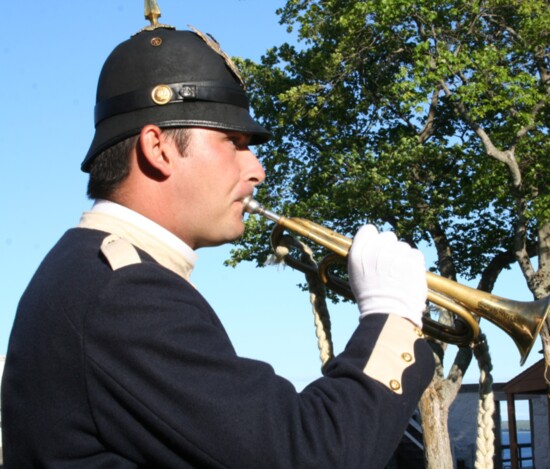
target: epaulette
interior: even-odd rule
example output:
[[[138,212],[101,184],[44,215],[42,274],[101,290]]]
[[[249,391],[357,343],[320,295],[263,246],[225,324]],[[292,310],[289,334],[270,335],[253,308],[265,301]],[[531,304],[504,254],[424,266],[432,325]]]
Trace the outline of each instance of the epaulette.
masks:
[[[109,263],[113,271],[115,271],[126,266],[134,264],[141,263],[141,259],[136,249],[128,240],[113,234],[111,234],[104,239],[100,249],[103,254]]]

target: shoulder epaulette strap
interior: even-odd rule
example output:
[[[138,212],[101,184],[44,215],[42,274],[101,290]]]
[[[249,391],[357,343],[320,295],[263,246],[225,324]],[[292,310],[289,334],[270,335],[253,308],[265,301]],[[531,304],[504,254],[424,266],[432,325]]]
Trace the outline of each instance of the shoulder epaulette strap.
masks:
[[[111,234],[104,239],[100,249],[103,254],[109,263],[113,271],[129,265],[141,263],[141,259],[136,249],[127,239],[121,238],[117,235]]]

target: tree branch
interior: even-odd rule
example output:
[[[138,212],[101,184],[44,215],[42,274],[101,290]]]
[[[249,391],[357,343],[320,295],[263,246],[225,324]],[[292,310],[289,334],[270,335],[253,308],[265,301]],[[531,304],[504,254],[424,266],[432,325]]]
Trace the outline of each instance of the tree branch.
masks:
[[[540,83],[546,90],[545,97],[535,104],[531,112],[532,119],[531,123],[519,129],[516,135],[516,142],[522,138],[531,130],[536,127],[536,117],[538,113],[542,111],[545,107],[549,105],[550,99],[550,73],[543,59],[544,52],[536,52],[534,62],[536,63],[540,76]]]
[[[464,103],[459,101],[455,101],[451,103],[461,117],[470,127],[480,139],[485,149],[487,155],[503,163],[508,167],[514,187],[520,188],[522,181],[522,177],[513,149],[507,150],[499,150],[493,143],[490,137],[482,127],[472,119]],[[446,96],[452,98],[454,95],[444,80],[440,80],[440,84]]]
[[[478,284],[477,289],[488,292],[492,292],[496,282],[502,271],[503,270],[510,267],[517,260],[514,251],[511,247],[508,251],[500,252],[494,256],[482,273],[481,278]],[[529,243],[526,248],[528,256],[533,257],[536,253],[536,245],[533,243]]]
[[[516,211],[518,219],[515,225],[514,242],[514,254],[517,261],[531,291],[533,291],[533,284],[535,277],[535,272],[527,246],[527,226],[526,207],[527,205],[525,199],[517,188],[514,188],[517,210]]]
[[[437,106],[439,102],[439,94],[441,90],[441,86],[436,86],[433,92],[427,119],[426,123],[424,127],[419,134],[419,141],[422,145],[432,134],[434,129],[434,123],[436,112]]]

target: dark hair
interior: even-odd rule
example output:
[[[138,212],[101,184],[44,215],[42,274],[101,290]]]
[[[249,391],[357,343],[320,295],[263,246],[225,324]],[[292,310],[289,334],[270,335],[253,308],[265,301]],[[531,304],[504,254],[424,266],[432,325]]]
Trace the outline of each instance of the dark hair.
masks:
[[[129,156],[138,143],[139,135],[135,135],[124,140],[110,147],[97,155],[90,166],[87,193],[88,197],[92,199],[108,199],[125,179],[128,175],[130,170],[130,161]],[[175,128],[171,129],[163,129],[163,133],[173,140],[177,147],[181,155],[184,155],[190,138],[190,133],[188,128]]]

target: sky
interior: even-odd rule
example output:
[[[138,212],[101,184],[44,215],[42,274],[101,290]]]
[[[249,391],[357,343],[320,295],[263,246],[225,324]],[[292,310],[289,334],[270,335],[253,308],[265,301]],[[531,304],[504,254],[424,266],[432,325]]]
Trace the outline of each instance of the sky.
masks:
[[[93,136],[93,111],[97,79],[104,61],[114,47],[149,23],[143,18],[143,0],[54,1],[20,0],[4,3],[0,50],[0,191],[3,207],[0,225],[0,356],[6,353],[9,334],[19,299],[41,260],[64,232],[78,223],[81,213],[92,206],[85,194],[87,178],[79,169]],[[224,266],[230,246],[198,250],[199,259],[191,280],[218,313],[240,355],[271,363],[277,373],[293,382],[298,389],[320,376],[320,362],[308,293],[296,287],[303,279],[302,274],[280,266],[257,267],[249,262],[234,268]],[[213,35],[229,55],[258,60],[269,47],[291,40],[274,11],[286,3],[282,0],[157,0],[163,14],[159,21],[184,29],[190,25]],[[536,344],[526,364],[519,368],[520,356],[511,338],[484,320],[481,326],[488,337],[493,364],[493,381],[505,383],[540,359],[540,341]],[[359,320],[355,304],[333,306],[329,303],[335,352],[342,350]],[[517,268],[501,275],[494,292],[508,298],[529,301],[533,298]],[[480,372],[474,361],[466,374],[464,383],[478,383]],[[447,361],[454,357],[454,346],[449,346]]]

